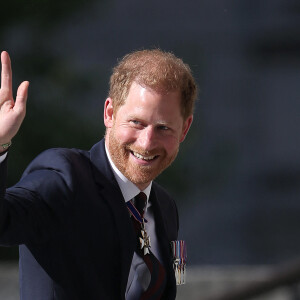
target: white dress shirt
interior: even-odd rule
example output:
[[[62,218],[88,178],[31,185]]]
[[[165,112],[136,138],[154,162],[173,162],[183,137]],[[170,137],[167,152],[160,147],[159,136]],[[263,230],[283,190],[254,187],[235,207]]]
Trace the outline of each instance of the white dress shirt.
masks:
[[[147,289],[150,282],[150,273],[143,259],[134,252],[128,279],[127,284],[125,295],[126,300],[135,300],[139,299],[142,292]],[[147,188],[141,192],[143,192],[147,195],[147,203],[145,211],[145,217],[148,221],[145,225],[146,232],[150,236],[151,244],[151,249],[152,253],[156,256],[159,261],[162,262],[160,254],[158,242],[155,230],[155,225],[153,211],[149,197],[151,189],[152,181]],[[129,201],[139,194],[141,191],[118,170],[112,161],[109,154],[107,148],[105,148],[107,156],[111,166],[116,179],[123,195],[125,202]]]
[[[7,153],[6,153],[1,156],[0,157],[0,163],[2,163],[5,159],[7,155]]]

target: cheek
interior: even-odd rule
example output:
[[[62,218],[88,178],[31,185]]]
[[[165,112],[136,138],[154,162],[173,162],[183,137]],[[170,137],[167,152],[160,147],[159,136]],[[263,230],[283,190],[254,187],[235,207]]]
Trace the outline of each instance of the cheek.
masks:
[[[119,128],[119,129],[115,131],[115,135],[119,142],[122,143],[129,143],[133,142],[136,138],[136,132],[133,130],[129,128]]]
[[[166,151],[169,154],[171,154],[178,150],[179,144],[179,140],[173,137],[169,137],[167,138],[163,138],[161,142],[163,147]]]

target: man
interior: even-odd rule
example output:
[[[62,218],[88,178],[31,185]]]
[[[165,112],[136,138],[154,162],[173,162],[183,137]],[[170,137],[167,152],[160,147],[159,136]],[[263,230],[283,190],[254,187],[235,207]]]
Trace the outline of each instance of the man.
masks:
[[[178,152],[180,144],[185,138],[193,120],[193,107],[196,96],[196,86],[189,67],[172,54],[156,50],[143,50],[126,55],[114,69],[110,81],[110,90],[104,106],[105,139],[94,145],[90,151],[74,149],[51,149],[38,156],[26,169],[19,183],[5,191],[4,187],[6,172],[7,152],[25,116],[25,107],[29,82],[23,82],[18,88],[16,100],[13,101],[10,60],[7,52],[1,52],[2,76],[0,98],[0,148],[1,153],[0,178],[0,245],[20,245],[20,283],[22,300],[42,300],[157,299],[176,299],[176,286],[170,242],[177,240],[178,220],[176,205],[166,191],[152,181],[173,162]]]

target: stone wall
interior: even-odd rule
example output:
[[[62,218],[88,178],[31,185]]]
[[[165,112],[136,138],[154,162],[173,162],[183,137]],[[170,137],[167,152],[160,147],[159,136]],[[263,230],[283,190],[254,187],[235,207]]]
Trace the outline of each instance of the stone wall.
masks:
[[[270,268],[263,266],[256,266],[252,267],[248,266],[237,266],[233,267],[229,266],[225,267],[207,266],[201,266],[197,267],[189,268],[187,275],[187,284],[178,287],[178,295],[177,300],[207,300],[211,297],[217,297],[226,291],[234,289],[250,283],[262,281],[267,277],[270,271]],[[6,263],[0,262],[0,300],[19,300],[18,272],[18,263]],[[294,300],[292,291],[287,288],[276,289],[274,292],[273,292],[253,300]]]

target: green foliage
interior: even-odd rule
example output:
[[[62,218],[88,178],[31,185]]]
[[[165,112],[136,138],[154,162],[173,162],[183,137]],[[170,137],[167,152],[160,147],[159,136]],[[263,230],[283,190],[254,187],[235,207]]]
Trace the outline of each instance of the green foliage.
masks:
[[[8,182],[8,186],[15,184],[18,180],[26,167],[31,160],[44,150],[57,147],[78,148],[88,149],[103,136],[104,130],[99,124],[99,128],[91,122],[88,119],[74,113],[57,113],[57,108],[47,105],[47,108],[43,107],[34,107],[34,104],[30,104],[28,110],[27,117],[14,141],[12,149],[10,150]]]
[[[64,58],[49,51],[48,46],[48,37],[66,18],[92,4],[93,0],[80,1],[72,0],[55,1],[51,0],[13,0],[1,2],[0,34],[0,42],[3,48],[11,54],[13,69],[13,79],[14,93],[21,80],[30,80],[29,98],[26,117],[18,134],[13,141],[13,145],[9,153],[9,163],[8,186],[15,184],[30,161],[37,155],[44,150],[55,147],[71,147],[88,149],[103,136],[104,130],[100,116],[100,105],[86,109],[86,104],[81,102],[94,83],[90,77],[96,76],[89,69],[89,76],[83,72],[76,75],[73,69],[66,63]],[[0,259],[16,259],[18,255],[18,247],[6,248],[0,248]],[[98,85],[103,86],[100,80]],[[21,31],[24,26],[25,32]],[[98,117],[99,121],[95,121]]]

